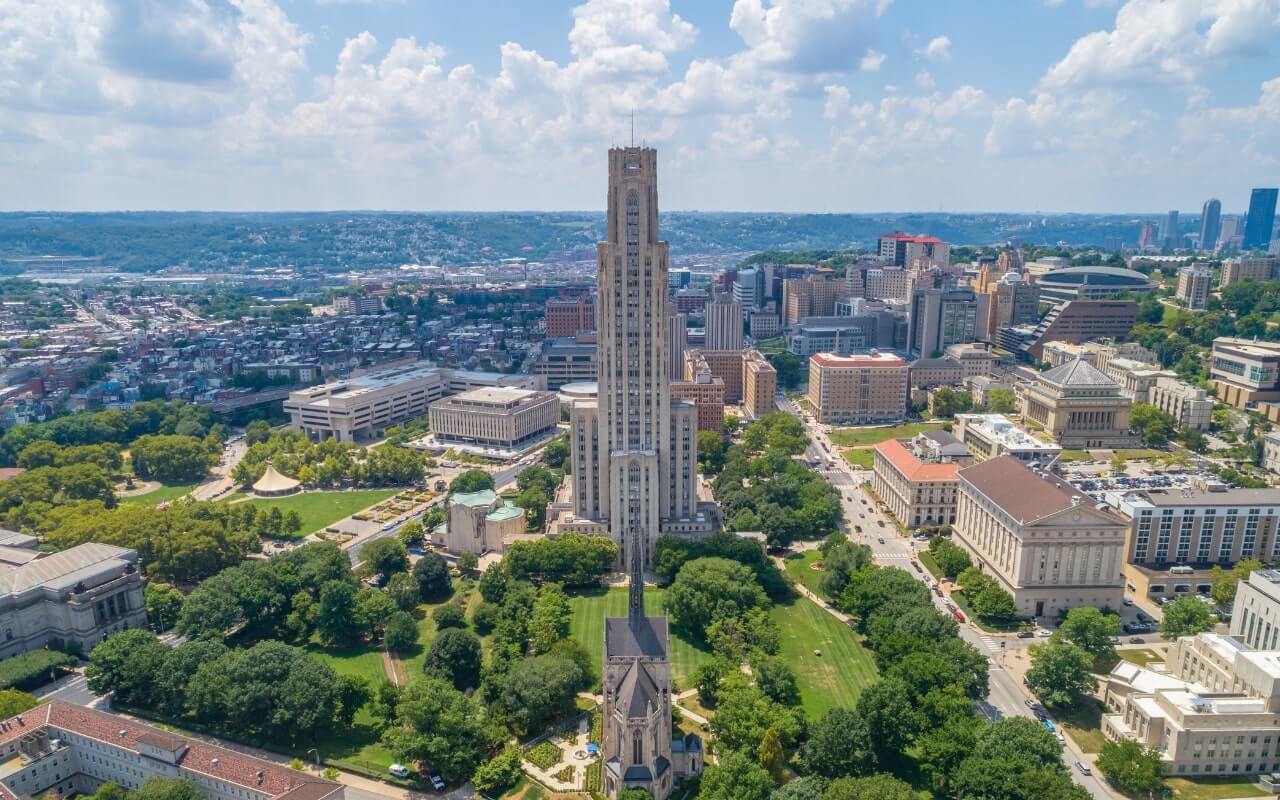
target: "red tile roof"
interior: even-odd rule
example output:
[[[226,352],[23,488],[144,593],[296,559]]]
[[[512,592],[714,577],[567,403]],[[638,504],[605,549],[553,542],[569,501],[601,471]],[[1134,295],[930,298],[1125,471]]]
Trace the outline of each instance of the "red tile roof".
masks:
[[[920,461],[900,440],[890,440],[876,444],[874,449],[888,461],[909,481],[957,481],[960,465],[956,463],[936,463]]]

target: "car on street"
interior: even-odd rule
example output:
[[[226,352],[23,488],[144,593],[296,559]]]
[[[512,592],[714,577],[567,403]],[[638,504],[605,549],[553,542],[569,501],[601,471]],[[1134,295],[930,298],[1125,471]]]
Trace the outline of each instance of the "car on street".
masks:
[[[943,597],[943,592],[940,586],[935,584],[932,588],[934,593],[939,597]]]
[[[966,621],[965,615],[959,610],[957,609],[953,611],[953,616],[958,622],[963,623]]]
[[[1081,774],[1088,776],[1092,774],[1089,766],[1082,761],[1076,761],[1075,765]]]
[[[1049,629],[1041,628],[1036,633],[1037,636],[1041,638],[1046,638],[1052,635],[1052,633]]]
[[[1051,733],[1056,731],[1054,724],[1049,719],[1045,718],[1041,720],[1041,724]]]
[[[1024,704],[1033,711],[1035,711],[1037,704],[1035,700],[1029,698],[1024,700]]]
[[[1132,644],[1142,644],[1146,642],[1142,637],[1134,636],[1130,638],[1129,637],[1128,642]]]
[[[884,543],[885,545],[885,539],[882,537],[878,537],[878,543],[883,545]]]
[[[1151,624],[1156,620],[1144,612],[1139,611],[1136,614],[1136,618],[1143,624]]]
[[[437,792],[442,792],[445,790],[446,786],[440,775],[436,774],[429,775],[429,780],[433,788]]]
[[[1035,634],[1034,631],[1028,630],[1022,630],[1017,633],[1017,638],[1034,638]]]
[[[398,763],[394,763],[389,766],[388,771],[391,775],[401,778],[406,778],[410,775],[410,771],[403,765]]]
[[[1133,606],[1134,602],[1132,598],[1128,597],[1124,597],[1122,602],[1124,606]]]

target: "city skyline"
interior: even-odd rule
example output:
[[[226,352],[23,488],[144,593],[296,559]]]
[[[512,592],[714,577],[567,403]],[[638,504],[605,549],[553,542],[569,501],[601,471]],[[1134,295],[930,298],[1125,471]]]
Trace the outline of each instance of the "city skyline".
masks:
[[[0,204],[9,210],[210,209],[571,210],[597,207],[592,187],[601,149],[629,141],[633,111],[637,141],[661,148],[672,171],[665,187],[666,208],[784,212],[1003,211],[1159,213],[1151,198],[1191,215],[1209,198],[1220,198],[1223,215],[1244,214],[1251,189],[1280,184],[1280,77],[1273,66],[1280,0],[1195,2],[1045,0],[991,10],[880,0],[690,2],[686,0],[599,0],[533,9],[505,0],[460,7],[404,0],[192,0],[146,9],[122,0],[90,0],[70,6],[32,0],[4,0],[0,42],[9,56],[0,68],[0,177],[16,188]]]

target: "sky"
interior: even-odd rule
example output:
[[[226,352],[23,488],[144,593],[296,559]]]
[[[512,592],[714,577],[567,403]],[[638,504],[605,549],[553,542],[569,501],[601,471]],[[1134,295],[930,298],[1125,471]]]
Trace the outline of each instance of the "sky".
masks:
[[[552,0],[0,0],[0,210],[204,209],[209,210],[591,210],[605,206],[607,147],[634,139],[659,149],[660,201],[665,210],[853,212],[891,211],[1198,212],[1207,198],[1219,197],[1225,214],[1243,212],[1252,186],[1280,186],[1280,0],[588,0],[577,4]]]

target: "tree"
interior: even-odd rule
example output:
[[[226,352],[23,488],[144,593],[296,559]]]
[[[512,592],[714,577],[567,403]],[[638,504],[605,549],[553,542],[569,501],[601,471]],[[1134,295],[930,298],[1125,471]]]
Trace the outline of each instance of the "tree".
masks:
[[[318,607],[316,613],[315,626],[322,642],[328,645],[337,645],[352,642],[358,635],[361,630],[356,617],[357,605],[357,589],[348,581],[332,580],[325,583],[320,590]]]
[[[548,582],[561,583],[567,586],[586,586],[597,585],[601,577],[611,571],[618,555],[617,545],[607,537],[577,533],[566,533],[554,538],[540,538],[533,541],[514,542],[507,550],[503,564],[510,577],[519,580],[530,580],[540,583]]]
[[[944,386],[934,390],[931,399],[931,405],[934,415],[940,418],[952,418],[958,413],[968,413],[972,408],[972,397],[967,393]]]
[[[489,633],[498,623],[501,617],[501,607],[494,603],[482,601],[475,609],[472,615],[472,623],[477,632],[483,635]]]
[[[204,800],[204,792],[190,780],[179,778],[169,778],[158,776],[147,778],[143,783],[131,796],[131,800]]]
[[[568,434],[552,439],[543,450],[541,458],[542,462],[552,469],[561,469],[565,464],[569,455],[569,447]]]
[[[130,629],[109,636],[94,648],[89,657],[89,663],[85,671],[88,687],[96,694],[114,693],[114,697],[120,702],[133,705],[148,706],[154,701],[155,676],[162,668],[169,651],[151,632],[139,629]]]
[[[698,639],[705,641],[708,627],[718,620],[735,616],[755,608],[767,608],[768,600],[749,567],[723,558],[699,558],[684,564],[665,596],[666,609],[674,626],[688,632]]]
[[[983,619],[992,620],[1009,620],[1015,617],[1017,613],[1017,607],[1011,594],[997,585],[993,584],[986,587],[974,597],[970,598],[971,608],[974,614]]]
[[[2,689],[0,693],[0,719],[9,719],[38,705],[39,701],[35,696],[29,693],[14,689]]]
[[[700,430],[697,434],[697,452],[700,470],[708,475],[714,475],[722,469],[724,462],[726,446],[724,437],[720,432],[712,430]]]
[[[408,571],[409,563],[406,547],[397,537],[382,537],[362,546],[359,552],[359,558],[363,560],[371,574],[379,575],[384,585],[394,573]]]
[[[1037,720],[1013,716],[979,728],[967,755],[951,777],[948,789],[950,796],[961,798],[1000,798],[1004,800],[1088,800],[1089,796],[1081,787],[1073,787],[1061,759],[1062,747]]]
[[[197,481],[205,477],[209,469],[217,460],[217,456],[210,451],[199,438],[190,436],[168,435],[147,435],[134,440],[130,446],[130,460],[135,472],[141,477],[167,483],[181,483]]]
[[[716,717],[711,721],[711,729],[721,745],[727,748],[755,752],[768,729],[774,729],[784,747],[792,747],[798,740],[803,730],[803,721],[796,710],[775,703],[754,687],[747,684],[741,675],[734,675],[724,680],[719,692]]]
[[[815,776],[804,776],[793,780],[774,790],[770,796],[770,800],[823,800],[823,794],[828,782],[823,778]]]
[[[1177,427],[1177,422],[1173,417],[1163,412],[1155,406],[1147,403],[1137,403],[1133,405],[1130,417],[1130,428],[1140,434],[1143,444],[1149,447],[1158,447],[1167,444]]]
[[[869,730],[864,720],[852,710],[833,707],[811,726],[808,739],[800,749],[798,761],[803,772],[831,779],[866,774],[874,768],[875,756]]]
[[[971,559],[967,551],[942,536],[935,536],[930,540],[929,551],[942,574],[950,578],[954,578],[972,566]]]
[[[451,628],[466,628],[465,611],[459,603],[451,602],[440,605],[432,611],[432,618],[438,630],[443,630]]]
[[[397,759],[403,762],[424,762],[436,769],[447,782],[466,780],[484,760],[488,752],[502,742],[504,736],[487,719],[484,709],[477,700],[467,697],[443,679],[422,676],[405,687],[397,704],[395,724],[383,732],[382,741]]]
[[[768,355],[766,359],[777,373],[777,385],[784,389],[792,389],[807,381],[807,364],[794,354],[784,351]]]
[[[402,543],[407,544],[421,540],[424,536],[424,528],[422,523],[416,519],[411,519],[404,523],[400,528],[398,532],[398,537]]]
[[[529,651],[533,656],[549,652],[554,645],[568,636],[572,617],[572,611],[567,596],[558,584],[546,584],[540,588],[529,622]]]
[[[1016,412],[1016,398],[1011,390],[998,387],[991,389],[987,395],[987,412],[995,414],[1011,414]]]
[[[1135,740],[1123,739],[1118,742],[1109,740],[1104,743],[1097,759],[1097,766],[1110,783],[1127,795],[1152,795],[1164,786],[1164,770],[1159,751],[1152,748],[1145,748]]]
[[[1247,558],[1237,561],[1230,571],[1224,570],[1218,565],[1214,565],[1210,572],[1211,588],[1210,593],[1212,598],[1220,608],[1228,608],[1233,604],[1239,582],[1247,580],[1251,572],[1263,569],[1263,564],[1256,559]]]
[[[514,786],[521,775],[521,751],[513,745],[508,745],[498,755],[479,765],[472,777],[472,784],[480,792],[487,795],[497,796]]]
[[[186,596],[172,585],[157,581],[148,581],[144,587],[144,603],[149,623],[155,631],[166,631],[177,623]]]
[[[495,488],[493,476],[481,469],[470,469],[455,477],[449,486],[448,494],[463,493],[472,493],[487,490],[491,490]]]
[[[540,531],[545,521],[547,505],[550,501],[550,496],[539,486],[533,486],[518,493],[512,504],[525,510],[526,525],[529,529]]]
[[[879,774],[870,776],[855,778],[843,778],[832,782],[823,795],[823,800],[914,800],[917,795],[908,783],[887,774]]]
[[[413,576],[405,572],[398,572],[390,577],[386,591],[397,607],[403,610],[409,610],[416,607],[420,602],[420,591],[418,583]]]
[[[1090,653],[1074,644],[1064,641],[1051,641],[1042,645],[1033,645],[1030,649],[1032,665],[1025,677],[1026,686],[1046,705],[1068,707],[1076,704],[1081,697],[1093,691],[1097,683],[1092,673],[1093,659]]]
[[[892,678],[886,678],[866,688],[859,697],[856,708],[858,715],[866,722],[872,747],[877,759],[882,765],[889,764],[901,759],[906,748],[918,730],[919,720],[914,707],[909,687],[900,680]]]
[[[751,662],[751,666],[756,685],[766,697],[783,705],[796,705],[800,699],[796,675],[789,665],[782,659],[774,656],[757,655]]]
[[[418,583],[420,596],[424,599],[435,599],[447,597],[452,594],[453,589],[448,567],[443,557],[433,552],[425,552],[413,566],[412,574]]]
[[[456,562],[456,566],[463,575],[469,577],[474,577],[478,567],[478,557],[474,553],[467,551],[459,555]]]
[[[780,740],[774,729],[768,728],[757,750],[757,757],[760,764],[765,768],[776,785],[780,785],[785,782],[786,774],[786,757]]]
[[[707,766],[702,776],[698,800],[768,800],[774,787],[774,782],[768,771],[747,754],[739,751],[730,751],[723,756],[717,764]]]
[[[384,642],[388,649],[401,654],[418,644],[419,633],[417,624],[412,616],[404,611],[398,611],[387,620],[384,632]]]
[[[490,707],[507,720],[515,732],[526,734],[540,728],[548,722],[573,711],[575,694],[583,685],[586,675],[575,661],[552,653],[528,658],[516,664],[501,678],[497,691],[497,701]]]
[[[1119,634],[1121,629],[1121,620],[1118,615],[1104,612],[1098,608],[1082,606],[1070,609],[1052,638],[1074,644],[1089,653],[1096,663],[1105,663],[1115,659],[1115,649],[1111,639]]]
[[[1208,604],[1194,597],[1183,596],[1164,606],[1161,630],[1167,638],[1176,638],[1195,635],[1213,628],[1217,620]]]
[[[428,675],[445,679],[459,689],[471,688],[478,684],[482,663],[482,651],[479,639],[470,631],[454,628],[442,631],[430,645],[424,663],[424,671]]]

